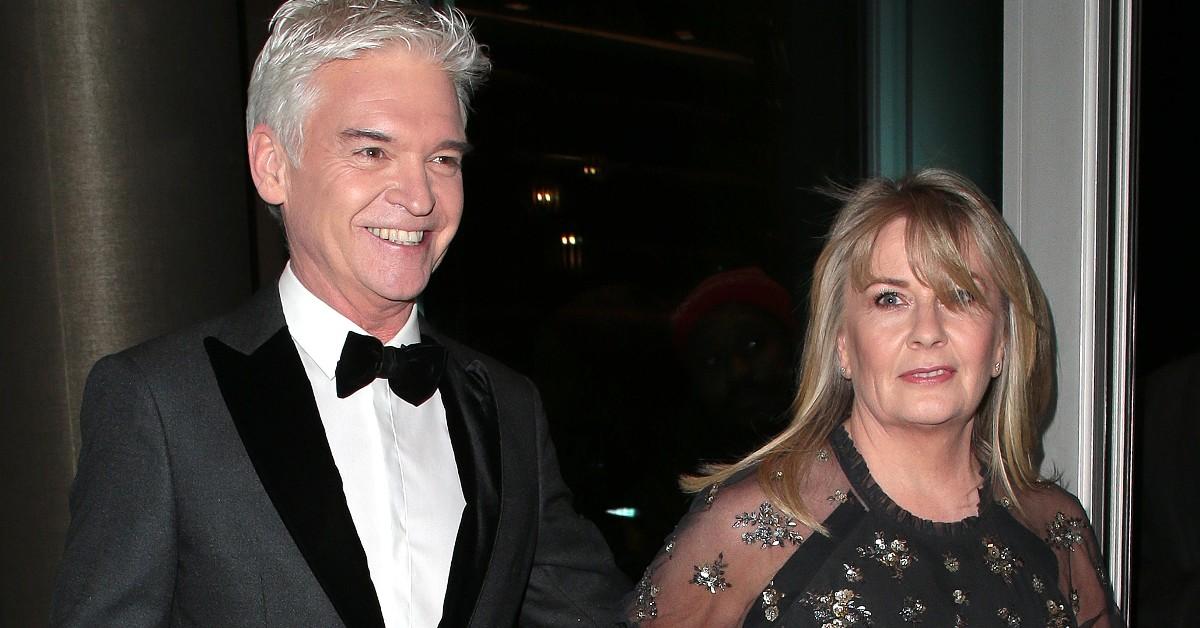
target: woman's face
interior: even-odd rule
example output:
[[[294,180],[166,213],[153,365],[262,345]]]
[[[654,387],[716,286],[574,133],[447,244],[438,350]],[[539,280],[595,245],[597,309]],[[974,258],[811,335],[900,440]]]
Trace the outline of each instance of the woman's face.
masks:
[[[962,297],[977,302],[955,310],[941,303],[932,289],[918,281],[909,265],[905,241],[906,218],[898,218],[884,227],[877,236],[871,258],[869,285],[860,292],[848,281],[844,293],[843,323],[838,338],[839,361],[852,381],[855,396],[853,412],[860,419],[870,419],[893,426],[938,426],[972,419],[994,373],[993,365],[1003,359],[1004,332],[999,291],[973,260],[971,266],[983,294],[970,295],[963,290]],[[981,307],[983,300],[989,309]]]

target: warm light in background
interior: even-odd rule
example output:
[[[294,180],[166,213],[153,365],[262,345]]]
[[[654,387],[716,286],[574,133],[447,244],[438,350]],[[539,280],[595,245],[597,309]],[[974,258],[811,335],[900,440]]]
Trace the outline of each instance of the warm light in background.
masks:
[[[570,270],[579,270],[582,266],[582,238],[577,234],[573,232],[565,232],[560,235],[560,241],[562,249],[561,259],[563,267]]]
[[[548,187],[543,188],[535,188],[533,194],[533,199],[536,205],[547,207],[557,206],[559,199],[559,195],[557,189]]]

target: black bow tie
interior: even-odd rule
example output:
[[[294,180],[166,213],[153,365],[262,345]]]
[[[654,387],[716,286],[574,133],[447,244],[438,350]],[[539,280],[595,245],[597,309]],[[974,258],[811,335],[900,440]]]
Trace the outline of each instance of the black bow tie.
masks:
[[[399,347],[386,347],[376,338],[349,332],[335,370],[337,397],[343,398],[347,397],[377,378],[387,378],[392,392],[414,406],[419,406],[429,399],[435,392],[445,368],[447,353],[445,348],[435,343],[427,342]]]

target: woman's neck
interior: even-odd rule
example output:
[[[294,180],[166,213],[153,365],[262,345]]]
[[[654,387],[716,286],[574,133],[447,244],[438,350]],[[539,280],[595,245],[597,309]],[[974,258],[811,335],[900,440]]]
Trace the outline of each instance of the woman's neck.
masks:
[[[979,505],[980,467],[972,451],[972,423],[937,426],[901,426],[884,424],[854,411],[846,423],[846,429],[879,487],[899,506],[918,517],[934,521],[953,522],[978,514]]]

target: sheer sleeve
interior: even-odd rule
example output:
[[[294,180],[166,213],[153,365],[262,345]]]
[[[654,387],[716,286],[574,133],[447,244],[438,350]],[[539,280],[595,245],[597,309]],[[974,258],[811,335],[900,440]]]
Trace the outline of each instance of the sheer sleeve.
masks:
[[[741,626],[750,613],[778,614],[779,595],[773,588],[773,577],[814,531],[790,518],[778,506],[766,498],[754,469],[722,485],[714,485],[696,496],[689,510],[646,570],[626,605],[630,625],[648,628],[696,627],[716,628]],[[836,505],[849,492],[848,483],[835,462],[815,464],[804,486],[804,500],[818,520],[824,520]]]
[[[1054,484],[1047,483],[1021,499],[1025,524],[1051,548],[1059,564],[1059,587],[1064,599],[1068,600],[1080,628],[1105,628],[1125,626],[1124,620],[1117,610],[1105,574],[1104,564],[1094,531],[1083,508],[1077,498]]]

